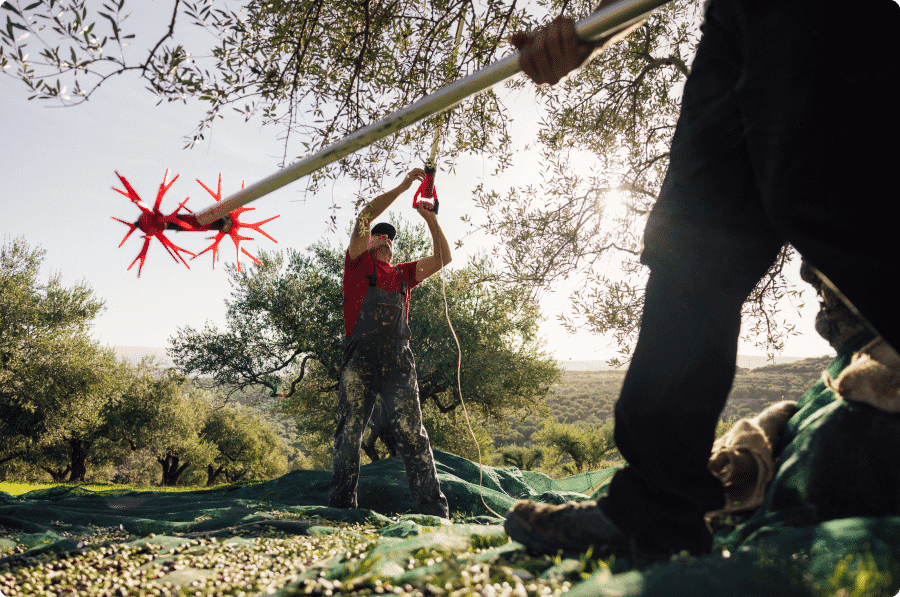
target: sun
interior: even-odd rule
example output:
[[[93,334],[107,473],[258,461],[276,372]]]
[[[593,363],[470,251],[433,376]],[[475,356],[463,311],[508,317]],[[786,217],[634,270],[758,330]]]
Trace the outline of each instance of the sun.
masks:
[[[600,212],[603,219],[609,222],[621,222],[625,220],[629,213],[628,204],[628,194],[619,187],[614,187],[600,194],[598,199]]]

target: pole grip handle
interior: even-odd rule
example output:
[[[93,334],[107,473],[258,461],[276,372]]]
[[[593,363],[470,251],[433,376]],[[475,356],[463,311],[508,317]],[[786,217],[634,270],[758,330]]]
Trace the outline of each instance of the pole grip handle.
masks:
[[[413,209],[417,208],[419,204],[419,198],[428,199],[434,199],[434,207],[432,211],[437,215],[439,206],[437,192],[434,183],[436,172],[436,167],[431,158],[426,163],[424,168],[425,176],[421,184],[414,195],[413,200]]]
[[[433,178],[430,185],[431,196],[427,197],[422,193],[427,181],[427,177],[414,195],[412,208],[417,209],[419,205],[419,198],[433,198],[434,200],[433,213],[438,214],[439,202],[436,189],[433,184]]]

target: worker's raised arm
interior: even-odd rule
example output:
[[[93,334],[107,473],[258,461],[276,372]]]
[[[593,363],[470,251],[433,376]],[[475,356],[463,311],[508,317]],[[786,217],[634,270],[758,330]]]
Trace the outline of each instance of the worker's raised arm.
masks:
[[[417,261],[415,274],[417,282],[421,282],[447,265],[452,260],[449,244],[438,222],[431,203],[420,201],[417,210],[426,222],[432,237],[433,245],[433,255],[421,258]]]

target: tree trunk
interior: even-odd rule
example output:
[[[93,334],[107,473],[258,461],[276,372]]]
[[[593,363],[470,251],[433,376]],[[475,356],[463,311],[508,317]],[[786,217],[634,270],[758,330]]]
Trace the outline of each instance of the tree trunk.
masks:
[[[533,470],[539,465],[543,458],[543,452],[540,450],[534,450],[527,458],[526,466],[526,470]]]
[[[168,453],[165,458],[158,458],[157,460],[162,467],[162,479],[160,485],[164,487],[171,487],[176,486],[180,476],[191,463],[185,463],[179,466],[179,457]]]
[[[245,476],[247,472],[247,469],[243,469],[235,473],[231,474],[227,471],[225,473],[226,478],[229,483],[232,483],[236,482]]]
[[[512,466],[521,470],[524,470],[523,462],[523,458],[519,455],[507,453],[503,453],[503,457],[504,465],[508,466]]]
[[[376,442],[380,439],[387,449],[390,457],[395,457],[398,453],[398,446],[391,430],[391,422],[379,397],[372,414],[368,428],[369,432],[362,444],[362,449],[373,462],[381,459],[375,446]]]
[[[65,479],[71,469],[68,466],[64,469],[52,469],[48,467],[42,467],[41,468],[50,474],[54,482],[65,482]]]
[[[69,442],[71,449],[71,465],[70,463],[71,472],[70,481],[78,481],[83,482],[86,474],[86,468],[87,450],[85,444],[78,438],[71,438]]]
[[[380,459],[378,451],[375,447],[375,444],[378,438],[377,434],[373,431],[370,431],[364,438],[361,445],[362,451],[374,462]]]
[[[206,486],[210,487],[214,485],[218,476],[224,471],[224,466],[221,466],[216,469],[211,464],[207,466],[207,474],[208,476]]]

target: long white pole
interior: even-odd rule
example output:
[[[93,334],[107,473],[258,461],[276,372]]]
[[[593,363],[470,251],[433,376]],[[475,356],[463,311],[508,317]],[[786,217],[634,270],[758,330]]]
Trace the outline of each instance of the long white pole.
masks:
[[[351,153],[423,119],[440,113],[453,107],[466,98],[485,90],[519,72],[518,51],[468,76],[449,84],[430,95],[371,124],[356,130],[344,138],[301,160],[239,191],[195,215],[199,223],[205,225],[226,215],[230,212],[319,169]],[[641,20],[668,0],[620,0],[604,7],[576,24],[576,31],[581,39],[592,40],[600,38]]]

